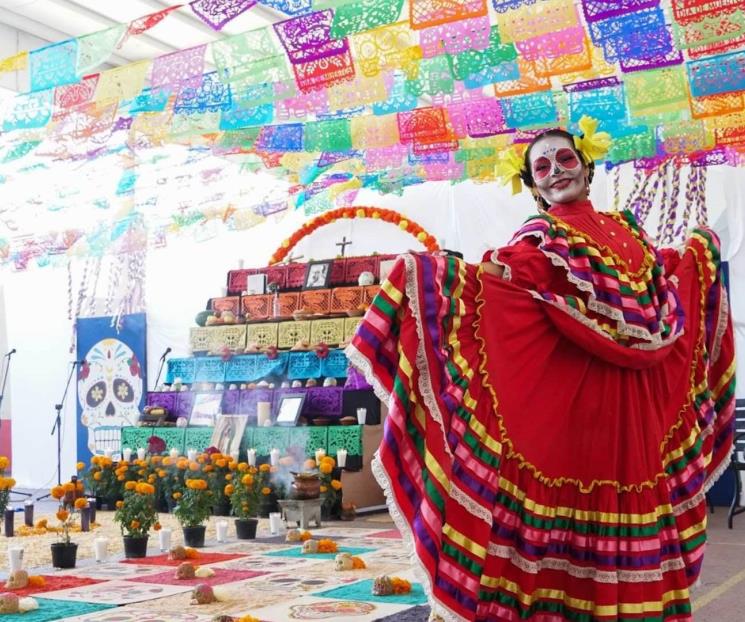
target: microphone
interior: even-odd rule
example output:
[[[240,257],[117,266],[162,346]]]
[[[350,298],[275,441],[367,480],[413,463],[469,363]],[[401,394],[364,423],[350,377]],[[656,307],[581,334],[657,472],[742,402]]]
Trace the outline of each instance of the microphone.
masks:
[[[161,361],[164,361],[168,353],[169,354],[172,350],[172,348],[168,346],[160,358]]]
[[[17,352],[18,351],[14,348],[4,356],[9,357],[13,354]]]

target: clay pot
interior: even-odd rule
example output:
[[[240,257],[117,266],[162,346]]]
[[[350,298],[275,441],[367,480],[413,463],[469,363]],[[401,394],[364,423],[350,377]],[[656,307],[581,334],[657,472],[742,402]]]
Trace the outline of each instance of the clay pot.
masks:
[[[315,499],[320,497],[320,493],[321,481],[319,475],[314,473],[295,473],[292,486],[293,492],[293,498],[298,499]]]

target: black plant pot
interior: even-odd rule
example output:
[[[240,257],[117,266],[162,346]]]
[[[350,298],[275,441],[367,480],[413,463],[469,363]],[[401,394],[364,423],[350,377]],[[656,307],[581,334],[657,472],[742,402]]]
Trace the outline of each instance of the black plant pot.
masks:
[[[230,516],[231,512],[231,505],[229,501],[225,500],[225,501],[219,503],[214,506],[212,512],[214,516]]]
[[[276,496],[273,492],[272,494],[264,496],[263,497],[260,502],[258,512],[260,517],[266,518],[271,513],[279,511],[279,507]]]
[[[252,518],[246,519],[235,519],[236,537],[241,540],[255,539],[258,523],[258,519]]]
[[[124,546],[125,558],[129,559],[136,558],[142,558],[146,557],[148,540],[149,536],[140,537],[128,536],[123,536]]]
[[[205,535],[206,527],[203,525],[190,527],[184,526],[183,528],[184,542],[186,546],[197,548],[204,547]]]
[[[67,543],[59,542],[51,544],[52,564],[55,568],[59,568],[64,569],[76,567],[77,543]]]
[[[95,507],[97,511],[101,511],[104,504],[104,498],[96,495],[95,500]]]

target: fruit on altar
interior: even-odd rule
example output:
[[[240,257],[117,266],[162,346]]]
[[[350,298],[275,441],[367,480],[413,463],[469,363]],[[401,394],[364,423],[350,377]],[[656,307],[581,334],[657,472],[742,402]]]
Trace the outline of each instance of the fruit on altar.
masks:
[[[224,324],[235,324],[237,320],[235,314],[231,311],[227,310],[222,312],[221,317]]]
[[[196,324],[201,327],[204,327],[208,318],[213,315],[212,311],[208,310],[198,312],[195,318]]]

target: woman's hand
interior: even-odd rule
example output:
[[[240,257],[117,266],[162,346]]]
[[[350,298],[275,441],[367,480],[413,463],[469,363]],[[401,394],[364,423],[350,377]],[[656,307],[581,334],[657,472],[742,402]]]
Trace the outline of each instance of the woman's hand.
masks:
[[[502,278],[504,273],[504,267],[500,265],[496,264],[492,262],[482,262],[481,266],[484,271],[489,274]]]

